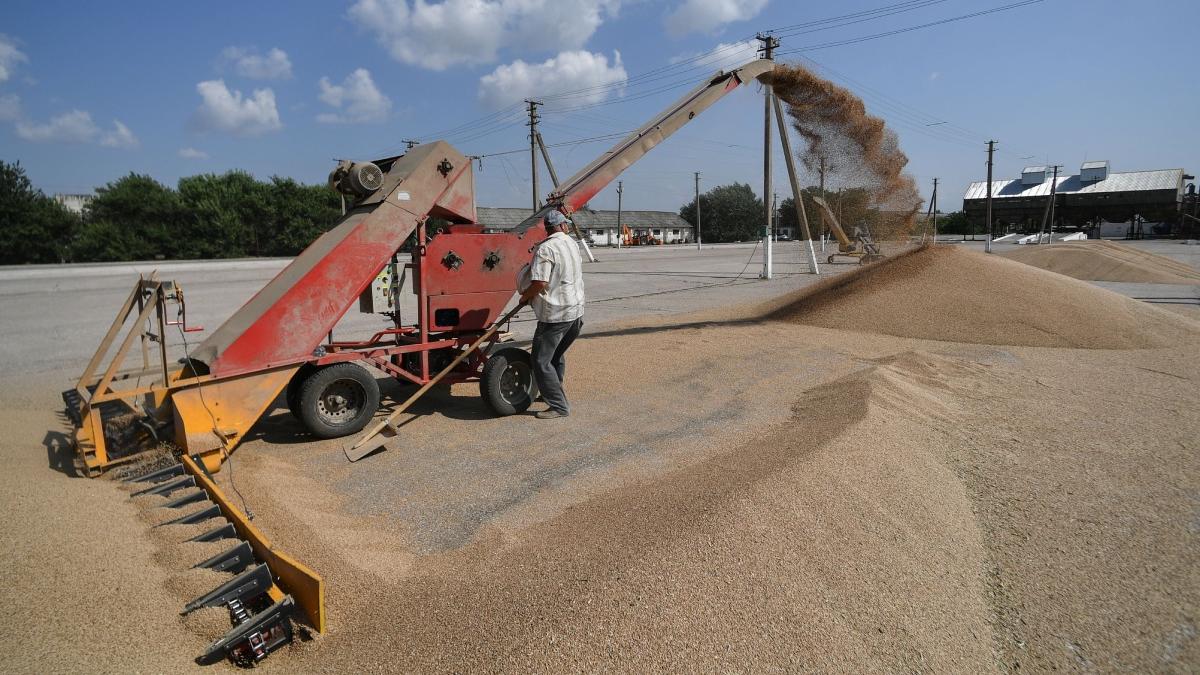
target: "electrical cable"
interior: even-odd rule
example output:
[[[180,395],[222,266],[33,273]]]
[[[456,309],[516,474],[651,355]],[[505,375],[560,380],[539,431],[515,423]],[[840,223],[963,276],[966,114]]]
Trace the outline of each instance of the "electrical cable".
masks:
[[[236,485],[235,480],[232,456],[225,447],[224,440],[219,431],[219,426],[214,414],[207,404],[203,394],[203,386],[202,382],[196,382],[196,389],[201,405],[208,414],[213,424],[213,430],[222,440],[222,453],[229,470],[229,479],[230,485],[239,498],[248,520],[254,520],[254,513],[249,509],[245,498]],[[182,322],[176,324],[184,347],[185,359],[194,376],[200,376],[190,355],[190,349],[184,332]]]
[[[643,72],[618,82],[570,90],[542,97],[544,101],[555,101],[592,95],[620,89],[626,89],[696,71],[706,70],[737,50],[745,48],[745,43],[753,39],[756,35],[747,35],[737,38],[734,42],[703,53],[679,59],[669,64]],[[946,1],[942,0],[909,0],[871,9],[765,30],[766,33],[785,35],[808,33],[837,28],[919,9]],[[443,130],[417,134],[415,138],[427,138],[447,136],[474,130],[490,123],[506,114],[521,109],[521,103],[513,103],[497,111]]]
[[[1018,2],[926,23],[859,37],[779,51],[775,52],[777,56],[786,54],[799,53],[832,47],[850,45],[922,29],[986,15],[1043,2],[1045,0],[1023,0]]]

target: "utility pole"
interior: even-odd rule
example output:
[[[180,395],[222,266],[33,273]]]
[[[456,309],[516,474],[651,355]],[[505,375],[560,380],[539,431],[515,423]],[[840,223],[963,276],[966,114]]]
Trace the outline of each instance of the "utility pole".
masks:
[[[617,194],[618,198],[617,223],[617,247],[619,250],[623,238],[622,215],[622,210],[623,182],[618,180]]]
[[[694,172],[695,186],[696,223],[696,235],[697,251],[702,250],[701,229],[701,209],[699,188],[700,172]]]
[[[1054,165],[1050,197],[1050,211],[1048,237],[1047,245],[1052,245],[1053,241],[1053,230],[1056,206],[1056,192],[1058,172],[1062,165]]]
[[[938,231],[937,230],[937,195],[938,179],[936,176],[933,180],[932,209],[932,221],[933,243],[936,244]]]
[[[777,240],[779,227],[779,218],[778,195],[775,191],[772,198],[772,221],[774,226],[771,234],[773,240]]]
[[[1042,244],[1042,235],[1046,230],[1047,226],[1047,222],[1050,222],[1051,238],[1052,240],[1052,229],[1056,191],[1057,175],[1060,165],[1053,166],[1053,175],[1050,194],[1044,212],[1043,221],[1039,230],[1037,244]]]
[[[543,102],[532,99],[526,99],[525,101],[528,105],[528,110],[529,120],[526,125],[530,127],[530,150],[532,185],[532,210],[535,212],[540,209],[540,204],[538,184],[537,147],[537,123],[540,119],[537,113],[537,106]]]
[[[406,146],[406,150],[410,150],[414,147],[419,144],[419,141],[412,139],[405,139],[402,141]]]
[[[799,224],[808,249],[810,268],[813,274],[819,274],[814,248],[806,212],[804,207],[803,196],[800,186],[790,143],[788,128],[785,123],[782,107],[779,101],[776,97],[773,104],[782,147],[782,152],[788,172],[797,218]]]
[[[993,169],[993,160],[995,141],[989,139],[988,144],[987,179],[986,198],[986,210],[987,238],[985,245],[985,252],[992,253],[993,226],[992,221],[992,191]]]
[[[772,112],[774,95],[770,85],[764,85],[765,94],[764,109],[764,188],[762,193],[765,212],[765,223],[763,241],[764,260],[761,278],[768,280],[773,278],[772,228],[772,206],[769,200],[772,189]],[[771,35],[760,33],[755,38],[761,42],[760,52],[763,59],[772,60],[774,49],[779,46],[779,41]]]
[[[932,218],[934,206],[933,197],[929,201],[926,218],[926,224],[924,228],[922,228],[922,234],[921,243],[923,246],[926,242],[930,233],[930,228],[929,224]]]
[[[819,191],[821,199],[826,199],[825,190],[826,160],[823,156],[819,158]],[[823,254],[825,251],[826,227],[823,209],[818,209],[819,225],[819,230],[821,241],[821,247]]]
[[[559,180],[557,174],[545,143],[539,131],[533,131],[537,146],[540,148],[541,154],[551,178],[553,189],[557,192],[559,185]],[[581,231],[573,219],[569,221],[576,236],[582,246],[587,257],[590,262],[597,262],[591,251],[586,239],[586,235]]]

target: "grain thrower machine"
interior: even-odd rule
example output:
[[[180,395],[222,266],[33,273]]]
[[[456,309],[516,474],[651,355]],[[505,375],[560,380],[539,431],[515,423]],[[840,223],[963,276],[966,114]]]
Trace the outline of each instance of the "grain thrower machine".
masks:
[[[159,495],[200,485],[216,505],[208,511],[231,524],[217,528],[248,541],[251,550],[238,558],[241,567],[265,575],[255,563],[270,569],[259,585],[271,591],[269,608],[294,600],[315,630],[323,630],[323,593],[320,578],[270,545],[213,483],[212,476],[279,397],[315,438],[336,438],[358,433],[371,421],[381,403],[377,373],[418,386],[417,396],[435,382],[479,381],[484,402],[499,416],[523,412],[537,396],[528,352],[513,347],[497,348],[498,329],[515,298],[518,274],[545,235],[541,222],[554,209],[570,216],[630,165],[729,92],[773,69],[772,60],[756,60],[707,80],[560,185],[547,198],[546,205],[511,231],[487,231],[477,218],[472,160],[443,140],[411,147],[405,154],[367,162],[341,161],[329,176],[329,185],[346,198],[348,208],[339,223],[312,243],[227,320],[175,362],[168,356],[167,337],[174,329],[187,345],[186,305],[180,285],[153,277],[138,281],[76,386],[62,394],[74,432],[78,466],[91,477],[166,445],[172,446],[180,464],[135,479],[150,482]],[[332,330],[357,301],[363,311],[384,316],[388,324],[363,341],[333,340]],[[260,656],[280,632],[258,629],[254,616],[243,612],[250,640],[228,638],[219,648]],[[417,306],[415,323],[404,323],[399,310],[401,278],[410,279]],[[128,369],[122,365],[136,343],[140,343],[141,368]],[[388,419],[367,433],[396,430]],[[412,262],[401,259],[407,244]]]

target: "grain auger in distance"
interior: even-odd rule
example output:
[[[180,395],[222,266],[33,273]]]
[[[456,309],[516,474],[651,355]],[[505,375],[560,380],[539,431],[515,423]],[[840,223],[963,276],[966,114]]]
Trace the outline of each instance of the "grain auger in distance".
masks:
[[[323,625],[319,576],[299,573],[254,530],[237,524],[243,517],[206,476],[217,471],[264,413],[281,401],[317,438],[337,438],[361,432],[380,406],[379,373],[416,386],[419,395],[433,383],[479,381],[483,401],[499,416],[524,411],[537,396],[528,352],[512,347],[498,348],[498,327],[514,299],[518,274],[545,235],[541,222],[552,209],[571,215],[633,163],[727,93],[773,69],[773,61],[757,60],[704,82],[557,187],[541,209],[510,231],[489,231],[477,220],[472,161],[443,140],[415,146],[402,155],[368,162],[341,161],[329,176],[330,186],[345,197],[349,208],[338,224],[317,239],[221,325],[176,362],[167,357],[167,332],[173,327],[187,348],[183,292],[172,282],[139,281],[76,388],[64,394],[81,464],[90,476],[169,444],[185,473],[174,480],[195,479],[269,572],[276,591],[268,607],[276,607],[289,594],[318,631]],[[383,316],[385,325],[365,340],[334,340],[332,330],[357,301],[360,311]],[[363,434],[353,447],[362,447],[377,433],[399,434],[390,417]],[[140,338],[143,368],[125,371],[121,364]],[[411,286],[417,316],[401,317],[401,289]],[[127,322],[132,324],[101,375],[101,368]]]
[[[885,257],[877,243],[873,239],[865,225],[855,227],[853,241],[845,232],[827,202],[823,198],[814,196],[813,200],[822,210],[829,226],[838,241],[839,251],[829,256],[827,262],[832,265],[837,257],[847,257],[853,259],[857,259],[860,264],[867,264],[881,260]]]

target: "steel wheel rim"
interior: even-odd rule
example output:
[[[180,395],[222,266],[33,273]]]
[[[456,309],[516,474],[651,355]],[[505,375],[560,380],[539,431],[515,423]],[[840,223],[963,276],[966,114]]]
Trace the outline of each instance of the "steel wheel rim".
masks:
[[[365,405],[366,393],[362,385],[356,381],[349,379],[343,379],[332,382],[324,388],[317,400],[316,405],[318,416],[325,423],[332,426],[344,425],[356,418]]]
[[[514,361],[509,361],[499,379],[499,390],[502,397],[509,403],[516,403],[529,397],[531,391],[532,377],[531,368],[526,364]]]

